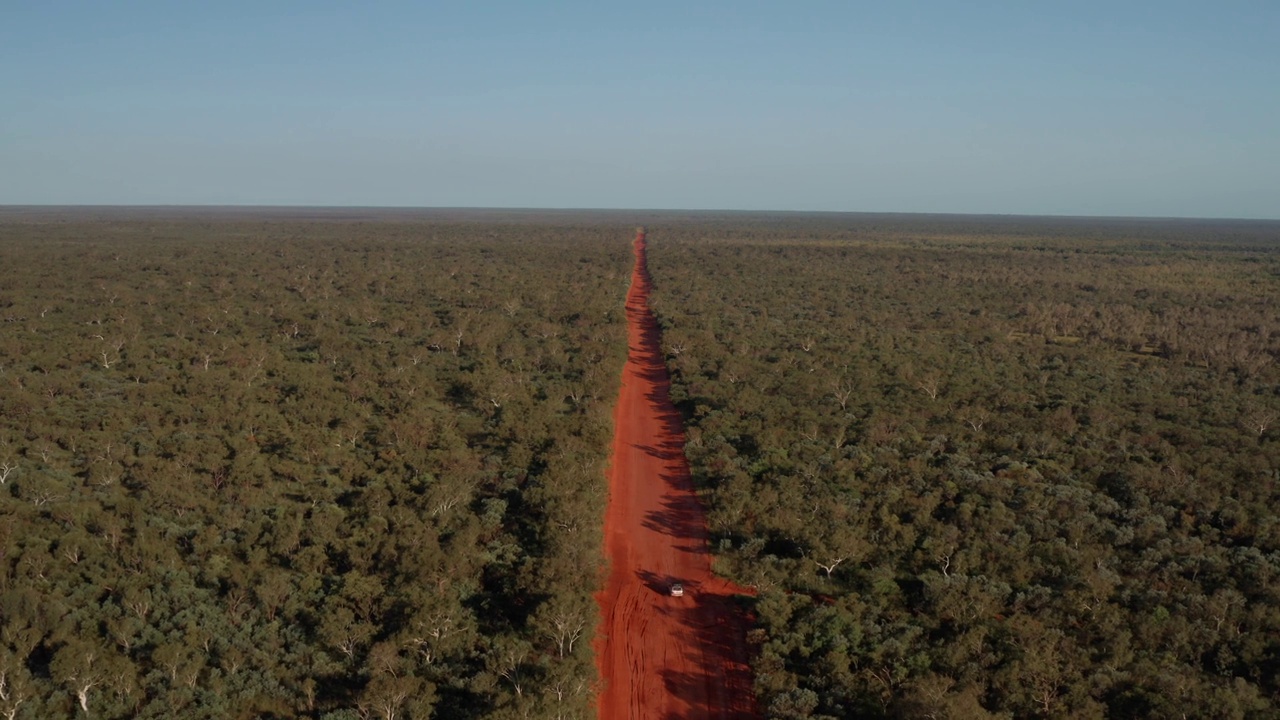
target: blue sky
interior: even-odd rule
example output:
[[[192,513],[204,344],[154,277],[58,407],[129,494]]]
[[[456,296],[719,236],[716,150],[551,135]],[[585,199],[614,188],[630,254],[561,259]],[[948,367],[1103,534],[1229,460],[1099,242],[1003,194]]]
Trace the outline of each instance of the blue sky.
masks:
[[[0,2],[0,204],[244,204],[812,210],[1280,218],[1280,2],[661,2],[217,2]]]

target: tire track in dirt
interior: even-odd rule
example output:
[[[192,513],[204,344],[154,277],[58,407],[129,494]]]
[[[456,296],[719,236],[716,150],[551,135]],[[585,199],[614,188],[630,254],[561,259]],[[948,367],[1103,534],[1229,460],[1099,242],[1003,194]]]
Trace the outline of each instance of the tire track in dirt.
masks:
[[[605,588],[596,594],[603,619],[594,643],[597,665],[605,686],[598,700],[598,717],[604,720],[755,720],[745,634],[748,622],[731,598],[747,592],[712,574],[704,509],[694,492],[683,450],[683,421],[669,400],[669,378],[660,348],[660,330],[648,306],[650,283],[646,262],[646,236],[638,232],[634,244],[636,263],[626,303],[629,332],[629,353],[615,415],[615,435],[609,472],[610,496],[605,522],[605,548],[611,564]],[[683,583],[685,597],[671,597],[669,591],[673,582]]]

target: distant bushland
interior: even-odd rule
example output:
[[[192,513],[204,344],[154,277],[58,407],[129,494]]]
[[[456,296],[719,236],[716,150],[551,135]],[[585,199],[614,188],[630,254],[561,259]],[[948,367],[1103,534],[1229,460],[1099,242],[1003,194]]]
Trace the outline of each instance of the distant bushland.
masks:
[[[1272,717],[1280,703],[1280,383],[1280,223],[1254,222],[829,215],[729,217],[712,222],[649,223],[654,297],[676,401],[688,423],[687,454],[708,506],[718,568],[758,589],[755,673],[761,706],[769,717]]]
[[[319,216],[304,221],[282,212],[6,209],[0,227],[0,576],[0,715],[12,717],[586,717],[596,688],[589,641],[598,613],[591,597],[599,560],[612,404],[626,350],[623,300],[630,271],[629,219],[616,226],[488,217]]]

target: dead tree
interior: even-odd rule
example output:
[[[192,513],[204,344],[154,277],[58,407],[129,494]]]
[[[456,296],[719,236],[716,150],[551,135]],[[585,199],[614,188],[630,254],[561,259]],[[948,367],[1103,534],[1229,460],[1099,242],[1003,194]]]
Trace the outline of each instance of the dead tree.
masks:
[[[1247,428],[1261,438],[1280,416],[1276,412],[1265,409],[1256,409],[1245,416],[1242,421]]]

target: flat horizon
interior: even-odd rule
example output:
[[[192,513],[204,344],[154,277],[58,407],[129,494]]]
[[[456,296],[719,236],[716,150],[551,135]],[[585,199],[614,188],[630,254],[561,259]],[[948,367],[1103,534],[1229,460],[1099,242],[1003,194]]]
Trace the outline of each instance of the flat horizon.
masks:
[[[728,208],[636,207],[562,207],[461,205],[453,206],[302,204],[218,204],[180,203],[130,204],[0,203],[0,213],[18,211],[73,212],[78,210],[201,211],[217,211],[221,210],[274,212],[315,211],[419,212],[423,213],[442,212],[513,213],[613,214],[618,213],[651,214],[729,215],[858,216],[866,217],[1001,218],[1015,219],[1181,221],[1280,223],[1280,217],[1169,215],[1100,215],[1040,213],[948,212],[849,210],[734,209]]]

